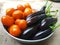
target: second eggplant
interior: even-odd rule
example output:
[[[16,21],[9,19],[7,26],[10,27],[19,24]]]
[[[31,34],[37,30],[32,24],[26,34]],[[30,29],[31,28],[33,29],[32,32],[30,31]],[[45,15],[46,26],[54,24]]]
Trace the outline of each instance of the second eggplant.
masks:
[[[57,21],[57,18],[49,17],[46,18],[41,21],[41,23],[40,30],[44,30],[48,28],[49,26],[53,26]]]
[[[38,15],[45,14],[45,12],[46,6],[44,6],[40,9],[41,10],[36,12],[32,14],[31,14],[28,16],[26,17],[29,18],[30,17],[31,18]]]
[[[35,40],[44,38],[51,34],[53,32],[51,28],[49,28],[43,31],[41,31],[35,34],[36,35],[32,38]]]
[[[26,19],[26,20],[29,26],[30,25],[35,24],[35,23],[40,21],[40,22],[45,18],[48,16],[45,14],[40,14],[42,15],[38,15],[31,18],[30,17]]]
[[[31,40],[34,35],[41,30],[38,29],[40,25],[40,23],[36,25],[32,27],[27,28],[25,31],[23,31],[20,37],[20,38],[24,39]]]

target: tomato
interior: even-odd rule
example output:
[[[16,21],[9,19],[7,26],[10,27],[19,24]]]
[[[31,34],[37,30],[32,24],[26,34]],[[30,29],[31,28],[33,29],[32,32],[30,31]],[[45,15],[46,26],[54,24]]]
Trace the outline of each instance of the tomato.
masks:
[[[19,10],[17,10],[13,12],[12,16],[14,19],[18,19],[23,18],[23,12]]]
[[[23,16],[27,17],[28,15],[32,13],[32,9],[28,8],[27,7],[24,11]]]
[[[11,16],[12,14],[15,10],[14,8],[10,8],[6,9],[6,15],[7,15]]]
[[[20,23],[20,19],[16,19],[15,24],[19,25],[18,24]]]
[[[1,20],[3,24],[3,25],[7,26],[11,26],[14,22],[14,21],[13,17],[6,15],[7,16],[3,16],[1,19]]]
[[[24,6],[24,8],[31,8],[30,4],[29,3],[25,3]]]
[[[23,30],[27,28],[27,24],[26,20],[20,19],[22,20],[18,19],[15,21],[15,24],[19,26],[21,30],[22,29]]]
[[[17,5],[17,9],[23,11],[24,11],[24,9],[23,5],[19,5],[21,4]]]
[[[13,25],[9,27],[11,28],[8,29],[8,32],[12,35],[16,37],[20,35],[21,35],[21,31],[19,27],[17,25]]]

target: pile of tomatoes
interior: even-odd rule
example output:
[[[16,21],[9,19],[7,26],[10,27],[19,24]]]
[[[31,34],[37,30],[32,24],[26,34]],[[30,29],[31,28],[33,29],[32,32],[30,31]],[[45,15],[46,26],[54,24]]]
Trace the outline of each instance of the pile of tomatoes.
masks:
[[[34,13],[36,11],[32,9],[30,4],[29,3],[25,3],[24,5],[19,4],[19,6],[18,4],[16,9],[12,8],[10,8],[6,9],[6,15],[1,18],[1,20],[4,26],[8,27],[7,30],[10,34],[16,37],[19,37],[17,36],[21,35],[22,31],[26,29],[27,27],[27,21],[25,20],[28,15]]]

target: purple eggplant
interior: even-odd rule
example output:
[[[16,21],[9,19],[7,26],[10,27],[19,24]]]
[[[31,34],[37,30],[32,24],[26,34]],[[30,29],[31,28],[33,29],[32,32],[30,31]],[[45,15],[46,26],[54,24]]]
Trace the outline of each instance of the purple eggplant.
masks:
[[[34,35],[33,40],[41,39],[46,37],[52,33],[53,32],[51,28],[49,28],[43,31],[41,31],[35,34],[35,37]]]
[[[40,9],[41,10],[36,12],[32,14],[31,13],[28,17],[27,15],[27,19],[30,18],[31,18],[38,15],[45,14],[45,10],[46,6],[44,6]]]
[[[44,30],[48,28],[49,26],[53,26],[57,21],[57,18],[48,17],[44,19],[41,21],[41,25],[40,28],[39,26],[40,30]]]
[[[38,15],[31,18],[27,18],[26,20],[29,26],[30,25],[34,24],[39,21],[41,22],[45,17],[46,19],[47,15],[43,14],[40,14],[42,15]]]
[[[38,32],[41,31],[37,28],[41,25],[39,24],[37,25],[36,25],[26,29],[27,30],[23,31],[20,37],[20,38],[24,39],[31,40],[34,35]]]

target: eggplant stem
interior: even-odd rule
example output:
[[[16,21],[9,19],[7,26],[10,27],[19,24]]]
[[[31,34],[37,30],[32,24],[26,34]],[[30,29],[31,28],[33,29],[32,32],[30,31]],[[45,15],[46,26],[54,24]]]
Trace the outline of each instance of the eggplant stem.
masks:
[[[49,6],[46,7],[45,11],[46,15],[51,16],[50,14],[50,10],[52,6],[51,7],[52,3],[50,3]]]
[[[55,29],[57,28],[60,27],[60,24],[58,24],[58,25],[53,28]]]
[[[55,15],[57,15],[58,10],[57,9]]]
[[[46,0],[45,6],[47,6],[48,2],[48,0]]]
[[[53,25],[55,26],[50,26],[50,27],[53,31],[57,28],[60,27],[60,24],[56,25],[57,26]]]
[[[54,16],[55,14],[54,18],[55,18],[59,17],[57,16],[58,10],[56,10]]]
[[[54,11],[49,11],[52,12],[56,12],[56,10]]]
[[[46,6],[46,11],[48,11],[49,13],[51,6],[52,8],[51,4],[52,6],[52,2],[48,5],[50,6]]]
[[[58,12],[58,10],[54,10],[56,11],[50,11],[47,13],[45,14],[48,16],[52,16],[53,18],[57,18],[59,16],[56,16]],[[52,15],[50,13],[56,13]]]
[[[47,8],[48,9],[50,9],[52,4],[52,1]]]

